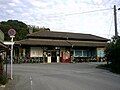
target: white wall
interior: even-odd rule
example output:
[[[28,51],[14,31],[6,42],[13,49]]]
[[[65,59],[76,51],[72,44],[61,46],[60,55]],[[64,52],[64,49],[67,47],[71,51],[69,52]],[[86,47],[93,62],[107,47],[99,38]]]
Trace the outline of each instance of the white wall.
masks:
[[[30,57],[43,57],[43,49],[39,47],[31,47],[30,50]]]

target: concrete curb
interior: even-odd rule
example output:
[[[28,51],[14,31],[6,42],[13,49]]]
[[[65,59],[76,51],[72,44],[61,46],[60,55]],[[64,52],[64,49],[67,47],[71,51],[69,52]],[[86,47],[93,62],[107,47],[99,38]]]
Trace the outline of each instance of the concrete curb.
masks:
[[[0,85],[0,90],[4,90],[6,86],[7,85]]]
[[[0,85],[1,88],[5,88],[5,85]]]

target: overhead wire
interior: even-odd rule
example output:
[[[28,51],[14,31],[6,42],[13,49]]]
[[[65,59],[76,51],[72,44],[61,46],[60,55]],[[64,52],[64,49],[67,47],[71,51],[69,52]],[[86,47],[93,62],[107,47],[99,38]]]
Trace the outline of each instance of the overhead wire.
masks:
[[[52,14],[48,16],[51,16],[51,18],[55,18],[53,17],[57,18],[55,17],[66,16],[75,15],[84,14],[96,12],[98,12],[102,11],[100,12],[104,11],[114,9],[112,8],[108,8],[106,9],[102,9],[89,11],[82,12],[74,13],[70,13],[66,14],[60,13],[57,15]]]
[[[61,16],[66,16],[64,17],[68,16],[77,15],[83,14],[87,14],[96,12],[100,12],[113,9],[114,8],[108,8],[104,9],[101,9],[89,11],[80,12],[76,13],[67,13],[69,14],[61,13],[48,15],[47,19],[48,18],[49,19],[53,18],[51,19],[55,18],[59,18],[60,17],[61,19]],[[114,20],[111,20],[110,30],[109,31],[109,36],[110,34],[111,29],[113,21]],[[95,3],[94,0],[93,0],[90,2],[94,5],[99,5]],[[35,17],[34,18],[35,20],[39,20]],[[105,2],[105,4],[108,2],[109,2],[109,0]],[[1,14],[2,18],[4,18],[3,15],[2,16]],[[102,3],[100,4],[104,4],[104,3]],[[111,1],[112,0],[110,0],[110,1]]]

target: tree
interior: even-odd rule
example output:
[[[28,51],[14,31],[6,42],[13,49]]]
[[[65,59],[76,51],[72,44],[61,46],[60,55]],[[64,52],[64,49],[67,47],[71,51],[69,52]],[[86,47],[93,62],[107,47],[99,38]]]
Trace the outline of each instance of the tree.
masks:
[[[8,30],[12,28],[16,30],[16,34],[14,40],[18,41],[19,40],[25,39],[30,30],[33,30],[31,31],[32,33],[35,32],[39,31],[42,30],[46,31],[44,30],[50,31],[50,29],[48,28],[43,27],[41,28],[37,26],[30,25],[26,25],[26,24],[20,21],[16,20],[7,20],[9,21],[4,21],[0,22],[0,28],[5,35],[5,39],[6,41],[10,41],[10,38],[8,34]]]
[[[1,23],[0,28],[2,30],[5,35],[5,40],[8,40],[9,42],[10,38],[8,34],[8,30],[12,28],[16,30],[16,32],[17,32],[15,37],[14,40],[20,40],[25,39],[27,34],[28,34],[28,26],[24,23],[20,21],[16,20],[7,20],[9,21],[4,21],[0,22]]]
[[[48,28],[36,26],[32,25],[28,25],[29,30],[32,30],[29,32],[33,32],[32,33],[34,32],[41,31],[50,31],[50,29]]]
[[[110,67],[113,72],[120,73],[120,38],[115,39],[114,37],[113,40],[111,43],[110,42],[107,48],[106,49],[106,56],[108,61],[112,63],[111,64]]]

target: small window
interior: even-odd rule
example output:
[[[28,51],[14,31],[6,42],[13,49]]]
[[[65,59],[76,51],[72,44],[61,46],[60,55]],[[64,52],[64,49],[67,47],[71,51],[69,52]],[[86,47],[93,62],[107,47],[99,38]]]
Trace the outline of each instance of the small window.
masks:
[[[85,50],[83,50],[83,55],[81,56],[86,57],[87,57],[87,51]]]
[[[81,57],[82,55],[82,50],[76,50],[75,53],[75,57]]]
[[[88,51],[88,57],[89,57],[93,56],[91,55],[91,51]]]
[[[75,50],[74,52],[74,56],[77,57],[87,57],[87,50]]]

